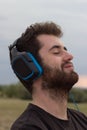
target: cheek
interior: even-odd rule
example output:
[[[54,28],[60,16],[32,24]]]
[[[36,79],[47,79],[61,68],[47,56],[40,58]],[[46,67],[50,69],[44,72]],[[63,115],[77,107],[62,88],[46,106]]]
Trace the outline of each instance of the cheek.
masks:
[[[62,70],[61,65],[62,63],[60,58],[49,57],[45,57],[43,61],[45,64],[52,68],[58,68],[56,69]]]

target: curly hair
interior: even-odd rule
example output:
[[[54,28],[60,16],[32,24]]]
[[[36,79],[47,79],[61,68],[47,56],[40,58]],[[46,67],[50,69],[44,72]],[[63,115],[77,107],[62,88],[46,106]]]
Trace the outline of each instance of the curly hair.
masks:
[[[38,61],[40,63],[41,63],[41,59],[39,54],[38,53],[39,49],[40,51],[41,46],[40,42],[37,40],[37,36],[43,34],[53,35],[59,37],[61,37],[63,33],[62,34],[61,28],[60,26],[52,22],[44,22],[40,23],[37,23],[33,24],[25,30],[25,32],[20,36],[22,37],[18,38],[16,48],[17,46],[17,50],[23,52],[21,51],[31,52],[35,57]],[[32,92],[32,87],[33,81],[28,82],[23,80],[18,77],[19,79],[22,83],[27,89],[31,94]]]

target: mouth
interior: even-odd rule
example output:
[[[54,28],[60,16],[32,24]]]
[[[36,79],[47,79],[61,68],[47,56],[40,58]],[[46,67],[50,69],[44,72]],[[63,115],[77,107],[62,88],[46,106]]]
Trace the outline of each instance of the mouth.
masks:
[[[73,71],[74,69],[74,67],[72,63],[70,62],[71,63],[67,63],[63,65],[63,69],[66,70],[64,69],[71,70]]]
[[[72,63],[68,63],[64,65],[64,69],[65,68],[73,67],[73,64]]]

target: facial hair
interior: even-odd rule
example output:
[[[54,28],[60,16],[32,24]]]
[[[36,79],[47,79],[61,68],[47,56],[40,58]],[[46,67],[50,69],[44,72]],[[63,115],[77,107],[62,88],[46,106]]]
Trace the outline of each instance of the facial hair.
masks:
[[[69,73],[64,72],[64,70],[62,70],[64,69],[60,70],[57,68],[52,68],[47,65],[44,65],[43,68],[44,68],[44,72],[42,77],[43,81],[42,83],[43,89],[47,89],[53,91],[57,93],[58,92],[69,93],[69,92],[74,84],[78,81],[78,74],[76,72],[72,71]],[[61,66],[63,67],[63,65]]]

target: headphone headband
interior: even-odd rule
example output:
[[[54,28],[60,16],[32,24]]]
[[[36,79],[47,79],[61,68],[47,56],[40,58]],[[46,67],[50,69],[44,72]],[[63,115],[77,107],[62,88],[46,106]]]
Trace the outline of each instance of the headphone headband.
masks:
[[[14,41],[14,43],[9,46],[9,50],[11,51],[13,47],[17,47],[16,46],[18,39]]]

